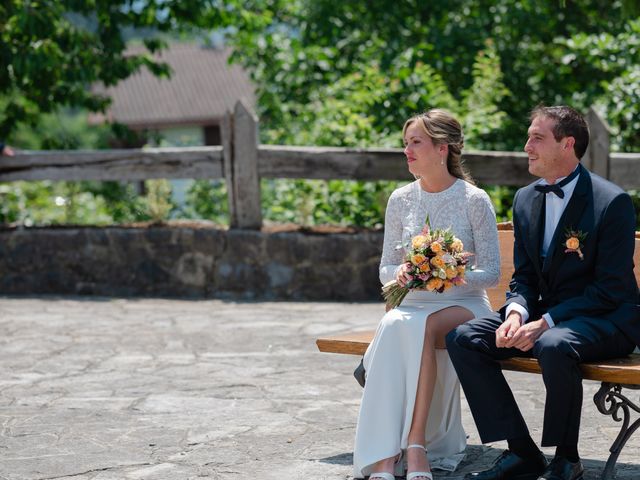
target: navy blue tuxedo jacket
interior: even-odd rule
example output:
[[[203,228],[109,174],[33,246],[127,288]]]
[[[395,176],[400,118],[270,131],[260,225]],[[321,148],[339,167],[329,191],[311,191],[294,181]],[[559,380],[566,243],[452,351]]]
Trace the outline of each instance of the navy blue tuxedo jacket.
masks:
[[[516,302],[526,308],[530,315],[529,321],[538,319],[547,311],[556,324],[579,317],[593,317],[614,322],[635,344],[640,345],[640,311],[638,286],[633,271],[633,259],[635,243],[635,214],[631,198],[621,188],[579,166],[580,172],[575,189],[558,224],[544,260],[540,256],[544,225],[544,194],[534,190],[539,180],[519,190],[515,195],[513,209],[514,237],[514,272],[505,304],[500,311],[503,317],[508,303]],[[565,252],[566,229],[586,233],[581,250],[584,256],[582,261],[577,253]]]

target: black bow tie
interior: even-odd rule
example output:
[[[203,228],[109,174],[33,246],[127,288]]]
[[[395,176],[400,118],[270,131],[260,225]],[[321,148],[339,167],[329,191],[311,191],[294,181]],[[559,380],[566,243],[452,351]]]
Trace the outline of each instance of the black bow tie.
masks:
[[[579,173],[580,169],[576,168],[570,175],[565,178],[560,182],[555,184],[539,185],[534,186],[535,190],[544,193],[554,193],[560,198],[564,198],[565,194],[562,188],[574,179]]]

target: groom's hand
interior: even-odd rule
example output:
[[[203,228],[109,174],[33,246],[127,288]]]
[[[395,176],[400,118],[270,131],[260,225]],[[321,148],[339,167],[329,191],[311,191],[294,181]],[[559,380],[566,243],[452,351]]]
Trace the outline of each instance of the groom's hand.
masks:
[[[543,318],[527,323],[521,327],[507,343],[507,347],[517,348],[522,351],[527,351],[531,349],[536,341],[542,333],[550,328],[547,322]]]
[[[512,339],[521,327],[522,322],[520,313],[516,311],[512,311],[496,331],[496,346],[499,348],[507,348]]]

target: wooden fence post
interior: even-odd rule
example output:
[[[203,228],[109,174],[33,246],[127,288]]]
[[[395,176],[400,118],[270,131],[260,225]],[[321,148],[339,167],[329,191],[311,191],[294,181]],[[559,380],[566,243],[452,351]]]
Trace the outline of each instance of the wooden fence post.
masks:
[[[588,147],[582,161],[585,167],[604,178],[610,179],[610,129],[606,122],[600,117],[593,107],[590,107],[586,120],[588,124],[590,132],[590,138]]]
[[[233,176],[233,114],[227,110],[221,122],[221,141],[223,148],[223,169],[227,192],[229,216],[229,222],[230,228],[236,228],[238,223],[237,218],[237,210],[235,202]]]
[[[231,185],[230,192],[230,227],[242,229],[260,229],[262,225],[260,183],[258,168],[258,120],[255,114],[239,100],[235,106],[233,118],[230,129],[232,133],[230,136],[232,140],[230,148],[226,149],[230,151],[230,169],[225,169],[225,176],[231,175],[231,181],[226,184]],[[225,153],[225,163],[228,157]]]

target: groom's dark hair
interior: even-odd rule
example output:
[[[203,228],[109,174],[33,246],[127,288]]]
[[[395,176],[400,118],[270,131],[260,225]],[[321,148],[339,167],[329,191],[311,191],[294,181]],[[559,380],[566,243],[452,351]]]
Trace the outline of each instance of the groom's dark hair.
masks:
[[[577,158],[581,159],[587,148],[589,141],[589,130],[586,122],[583,116],[576,110],[568,106],[550,106],[538,105],[531,113],[530,118],[532,122],[537,116],[544,116],[553,119],[555,122],[552,132],[556,141],[560,141],[562,138],[570,136],[575,139],[574,152]]]

